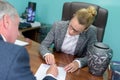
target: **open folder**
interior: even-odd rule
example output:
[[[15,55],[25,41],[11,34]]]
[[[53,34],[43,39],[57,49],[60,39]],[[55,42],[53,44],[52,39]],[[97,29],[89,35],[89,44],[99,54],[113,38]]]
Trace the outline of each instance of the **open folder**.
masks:
[[[51,66],[46,64],[41,64],[37,71],[35,75],[37,80],[42,80],[46,75],[46,73],[47,69]],[[66,74],[66,72],[63,67],[58,67],[58,73],[57,80],[65,80]]]

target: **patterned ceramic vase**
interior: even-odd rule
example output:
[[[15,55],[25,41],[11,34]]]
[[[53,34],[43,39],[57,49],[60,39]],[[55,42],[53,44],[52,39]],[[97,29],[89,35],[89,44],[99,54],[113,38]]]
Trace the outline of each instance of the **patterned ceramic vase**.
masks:
[[[88,50],[88,54],[87,52],[88,58],[88,62],[89,72],[94,75],[97,76],[102,76],[105,71],[107,68],[109,64],[112,57],[112,51],[109,47],[109,46],[101,42],[97,42],[91,46]]]

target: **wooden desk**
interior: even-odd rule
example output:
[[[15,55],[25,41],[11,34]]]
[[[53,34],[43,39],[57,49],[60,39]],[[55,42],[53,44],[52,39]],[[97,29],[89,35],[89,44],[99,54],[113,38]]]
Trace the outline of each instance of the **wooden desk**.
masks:
[[[45,63],[43,59],[42,58],[42,57],[39,53],[39,46],[41,45],[36,42],[30,40],[29,43],[30,41],[30,45],[26,46],[27,51],[28,50],[30,58],[30,61],[31,71],[35,74],[41,63]],[[97,77],[90,74],[88,70],[88,67],[84,67],[86,68],[78,69],[76,72],[72,73],[67,73],[66,78],[65,80],[111,80],[109,76],[109,71],[107,70],[103,76],[104,77]],[[64,67],[64,66],[68,64],[72,61],[73,61],[74,57],[74,56],[62,53],[54,53],[57,65],[60,66]]]

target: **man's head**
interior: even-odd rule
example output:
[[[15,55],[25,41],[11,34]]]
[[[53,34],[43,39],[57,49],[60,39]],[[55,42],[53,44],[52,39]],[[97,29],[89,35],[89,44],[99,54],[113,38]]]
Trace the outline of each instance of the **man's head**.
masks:
[[[76,11],[76,12],[70,22],[69,25],[68,31],[70,35],[77,35],[84,31],[85,30],[92,24],[94,20],[96,15],[97,15],[97,11],[96,11],[95,7],[91,6],[87,8],[78,9],[80,10]]]
[[[19,34],[18,28],[19,22],[19,17],[17,12],[15,8],[9,3],[4,1],[5,0],[0,0],[0,34],[4,36],[7,41],[7,42],[14,43]]]

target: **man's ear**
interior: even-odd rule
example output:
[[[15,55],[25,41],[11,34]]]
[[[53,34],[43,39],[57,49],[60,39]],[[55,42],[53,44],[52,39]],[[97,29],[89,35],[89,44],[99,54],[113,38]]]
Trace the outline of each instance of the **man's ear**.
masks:
[[[9,27],[10,23],[10,16],[6,14],[3,16],[3,24],[5,29],[7,29]]]

